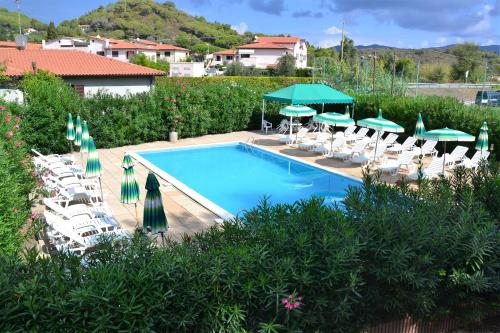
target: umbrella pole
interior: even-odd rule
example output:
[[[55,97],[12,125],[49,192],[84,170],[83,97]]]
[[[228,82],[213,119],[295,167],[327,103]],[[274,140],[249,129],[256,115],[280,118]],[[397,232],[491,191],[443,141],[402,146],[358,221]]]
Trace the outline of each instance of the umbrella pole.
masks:
[[[293,118],[294,117],[290,116],[290,141],[292,140],[293,130],[293,125],[292,127],[293,123]]]
[[[135,209],[136,223],[136,227],[135,225],[136,229],[139,225],[138,211],[137,208],[137,202],[134,203]]]
[[[330,154],[334,153],[332,152],[333,146],[334,135],[334,131],[332,130],[331,132],[332,136],[331,137],[331,141]]]
[[[446,147],[446,141],[444,141],[444,145],[443,160],[443,168],[442,172],[443,174],[443,178],[445,175],[445,163]]]
[[[104,204],[103,192],[102,187],[101,177],[99,177],[99,182],[101,195],[101,199]]]
[[[373,162],[375,162],[377,151],[379,138],[380,136],[380,131],[377,131],[377,139],[375,148]]]
[[[73,151],[73,145],[71,140],[69,141],[70,145],[70,152],[72,155]]]

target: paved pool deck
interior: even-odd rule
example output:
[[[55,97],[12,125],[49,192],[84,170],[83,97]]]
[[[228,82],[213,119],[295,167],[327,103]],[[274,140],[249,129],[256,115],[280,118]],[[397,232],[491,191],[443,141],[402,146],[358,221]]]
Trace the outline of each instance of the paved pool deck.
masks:
[[[120,203],[120,187],[123,171],[121,165],[125,151],[133,151],[179,147],[206,144],[223,143],[236,141],[251,142],[259,146],[313,163],[344,174],[358,178],[362,178],[362,171],[361,166],[325,157],[311,152],[300,150],[280,143],[275,134],[263,134],[259,132],[242,131],[224,134],[210,135],[193,138],[182,139],[175,143],[164,141],[154,142],[108,149],[98,149],[100,159],[103,169],[102,181],[104,200],[112,209],[115,217],[124,229],[133,231],[138,222],[142,226],[143,204],[146,192],[144,187],[148,171],[142,164],[136,163],[134,167],[135,173],[141,189],[141,195],[140,200],[137,204],[137,214],[139,221],[136,220],[136,211],[134,205],[124,205]],[[184,234],[191,235],[202,231],[219,222],[220,218],[216,215],[199,204],[163,179],[159,178],[164,206],[166,210],[169,223],[168,236],[180,240]],[[384,176],[384,180],[392,183],[401,178],[401,174],[397,176]],[[79,161],[80,155],[75,155]]]

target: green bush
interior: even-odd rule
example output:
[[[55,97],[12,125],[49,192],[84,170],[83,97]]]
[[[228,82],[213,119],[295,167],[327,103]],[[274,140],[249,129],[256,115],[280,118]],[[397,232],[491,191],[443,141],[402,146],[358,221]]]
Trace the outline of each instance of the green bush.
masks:
[[[184,239],[183,243],[169,242],[164,247],[156,248],[137,234],[130,245],[123,247],[105,242],[92,252],[85,255],[83,266],[78,258],[61,254],[46,259],[30,252],[21,260],[15,257],[0,256],[0,331],[30,331],[59,332],[74,331],[242,332],[354,332],[387,320],[397,320],[407,315],[428,321],[449,317],[470,320],[479,319],[499,306],[500,272],[498,217],[487,203],[492,190],[483,191],[474,186],[479,178],[499,188],[497,166],[489,168],[482,167],[477,174],[460,170],[451,182],[440,180],[413,188],[403,183],[396,187],[378,183],[374,175],[368,175],[362,187],[349,189],[343,210],[323,204],[321,200],[313,199],[289,205],[269,206],[266,200],[237,220]],[[301,298],[298,308],[287,311],[282,301],[290,295]]]
[[[2,105],[0,107],[0,253],[17,253],[20,249],[25,239],[26,233],[22,233],[21,230],[26,224],[27,220],[31,218],[31,203],[29,199],[30,192],[34,189],[36,183],[29,154],[29,151],[23,141],[21,132],[25,132],[25,128],[26,120],[12,115],[9,109]]]

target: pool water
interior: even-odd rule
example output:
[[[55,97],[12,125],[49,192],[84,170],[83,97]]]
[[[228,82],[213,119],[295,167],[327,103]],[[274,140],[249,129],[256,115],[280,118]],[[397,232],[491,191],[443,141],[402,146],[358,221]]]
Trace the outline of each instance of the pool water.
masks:
[[[268,196],[272,204],[283,203],[293,203],[298,200],[318,196],[324,197],[326,202],[333,203],[339,203],[343,200],[348,186],[360,186],[359,181],[303,163],[242,143],[231,143],[222,145],[195,147],[138,152],[139,156],[146,160],[233,215],[237,215],[240,211],[255,207],[263,197]]]

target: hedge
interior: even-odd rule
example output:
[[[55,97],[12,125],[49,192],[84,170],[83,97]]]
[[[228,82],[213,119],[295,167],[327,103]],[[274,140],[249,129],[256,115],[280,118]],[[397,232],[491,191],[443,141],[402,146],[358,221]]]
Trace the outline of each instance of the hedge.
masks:
[[[80,259],[63,253],[45,259],[31,251],[22,259],[0,255],[0,331],[62,332],[105,331],[178,332],[356,332],[379,323],[403,318],[407,315],[426,321],[438,321],[446,316],[464,321],[477,320],[498,309],[500,290],[500,267],[498,227],[498,208],[491,198],[500,195],[497,168],[491,169],[481,168],[477,174],[460,171],[453,180],[421,184],[417,189],[402,183],[397,187],[379,184],[373,175],[366,176],[363,187],[350,189],[346,197],[344,210],[329,206],[317,198],[286,205],[271,206],[265,201],[240,219],[184,239],[182,243],[168,242],[166,246],[157,248],[137,234],[131,244],[123,246],[106,242]]]
[[[106,148],[167,139],[169,131],[175,128],[181,137],[189,137],[260,128],[261,111],[263,94],[298,82],[311,82],[311,78],[259,77],[168,78],[159,79],[154,90],[150,93],[128,97],[117,97],[102,95],[83,99],[77,96],[73,90],[59,79],[44,73],[26,77],[23,82],[27,102],[26,106],[19,109],[19,114],[25,118],[30,129],[26,138],[28,144],[45,152],[64,152],[69,149],[64,137],[65,118],[68,112],[79,114],[88,121],[91,134],[100,148]],[[407,136],[413,133],[418,113],[422,113],[427,130],[446,126],[477,135],[483,121],[488,122],[491,143],[498,147],[500,136],[500,110],[493,108],[466,106],[451,98],[437,97],[403,97],[379,95],[356,95],[355,118],[359,119],[376,115],[378,108],[383,110],[385,117],[405,126]],[[268,101],[266,117],[276,125],[283,118],[277,113],[283,104]],[[343,111],[342,105],[325,105],[325,111]]]

